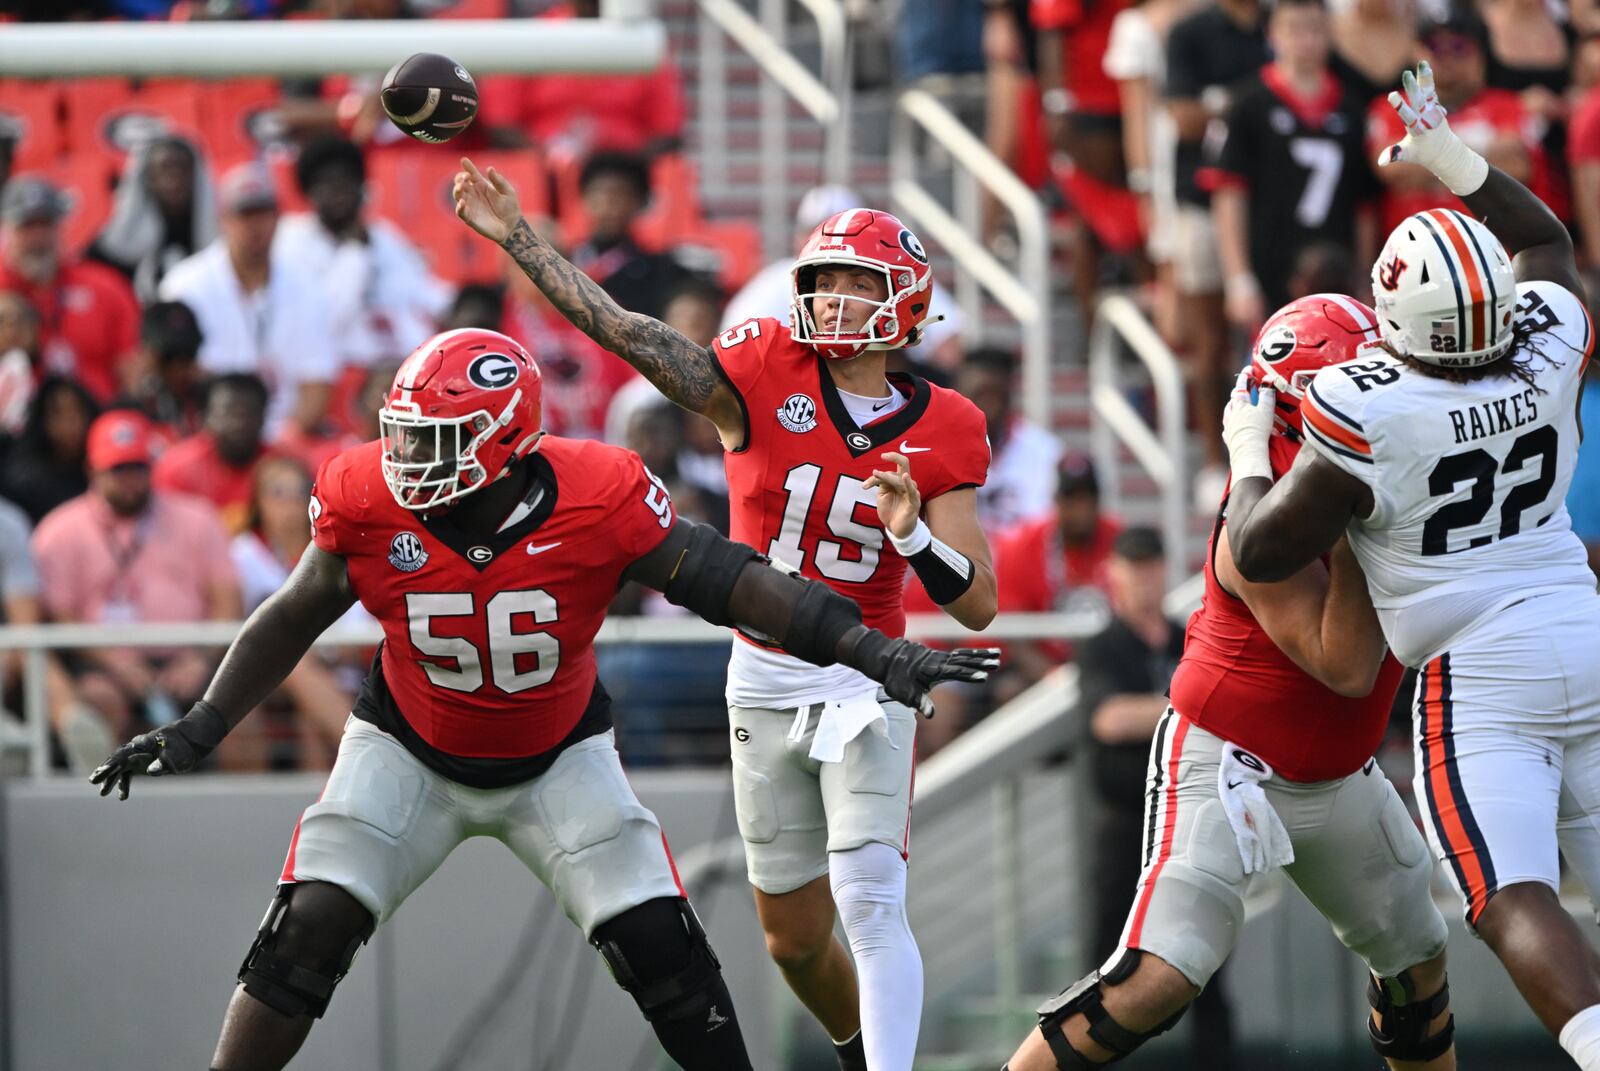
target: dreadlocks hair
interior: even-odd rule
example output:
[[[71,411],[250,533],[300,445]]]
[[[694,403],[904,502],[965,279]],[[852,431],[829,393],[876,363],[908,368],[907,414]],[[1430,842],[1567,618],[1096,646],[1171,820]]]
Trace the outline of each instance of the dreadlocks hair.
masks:
[[[1474,367],[1449,367],[1434,365],[1399,352],[1386,341],[1376,343],[1407,367],[1422,375],[1455,383],[1464,383],[1499,377],[1515,378],[1539,394],[1547,393],[1538,383],[1533,360],[1546,361],[1543,336],[1558,325],[1554,320],[1542,320],[1536,316],[1513,319],[1511,343],[1501,357],[1487,364]]]

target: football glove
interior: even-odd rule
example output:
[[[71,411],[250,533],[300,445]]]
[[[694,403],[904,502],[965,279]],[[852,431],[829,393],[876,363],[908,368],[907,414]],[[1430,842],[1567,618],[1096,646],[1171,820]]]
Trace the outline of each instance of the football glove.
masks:
[[[154,776],[189,771],[213,751],[230,729],[219,712],[203,701],[196,703],[184,717],[152,732],[140,734],[120,747],[90,775],[90,782],[101,786],[101,797],[108,796],[114,787],[122,800],[127,800],[132,777],[139,774]]]
[[[1264,384],[1256,388],[1254,400],[1251,396],[1250,370],[1246,368],[1239,375],[1224,412],[1222,431],[1234,483],[1257,475],[1272,480],[1268,443],[1274,424],[1276,392]]]
[[[949,651],[938,651],[904,639],[892,639],[874,630],[868,630],[858,643],[854,666],[863,673],[881,683],[891,699],[917,711],[924,717],[933,717],[934,705],[929,693],[934,686],[946,681],[982,682],[999,663],[999,650],[995,648],[959,648]]]
[[[1401,141],[1384,149],[1377,160],[1380,167],[1397,162],[1415,163],[1428,169],[1456,196],[1466,196],[1480,188],[1487,177],[1488,165],[1484,158],[1465,144],[1449,127],[1446,110],[1439,102],[1430,65],[1426,61],[1420,63],[1414,75],[1409,69],[1402,75],[1402,90],[1389,94],[1387,99],[1405,126],[1406,133]]]

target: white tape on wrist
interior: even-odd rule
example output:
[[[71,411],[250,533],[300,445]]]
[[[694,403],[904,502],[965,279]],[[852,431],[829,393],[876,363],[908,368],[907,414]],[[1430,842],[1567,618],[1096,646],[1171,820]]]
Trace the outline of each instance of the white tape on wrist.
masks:
[[[1432,169],[1437,178],[1456,196],[1463,197],[1476,192],[1486,182],[1488,167],[1487,160],[1452,133],[1452,139],[1442,147],[1438,157],[1434,162]]]
[[[908,558],[928,547],[932,541],[932,533],[925,520],[919,518],[912,532],[904,538],[898,537],[891,530],[887,533],[893,546],[902,557]]]

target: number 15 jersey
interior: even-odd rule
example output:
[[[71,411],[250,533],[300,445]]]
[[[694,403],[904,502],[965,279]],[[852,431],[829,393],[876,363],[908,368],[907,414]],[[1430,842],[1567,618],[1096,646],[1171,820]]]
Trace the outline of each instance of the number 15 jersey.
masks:
[[[1347,535],[1365,573],[1385,636],[1399,661],[1420,667],[1519,600],[1561,591],[1593,597],[1595,582],[1564,504],[1580,445],[1575,408],[1594,343],[1593,327],[1580,299],[1556,283],[1532,282],[1517,285],[1516,323],[1541,329],[1524,345],[1536,387],[1508,374],[1456,383],[1420,372],[1387,355],[1379,354],[1319,370],[1301,406],[1308,448],[1371,487],[1375,507],[1369,517],[1352,522]]]
[[[731,537],[828,585],[861,606],[864,623],[895,637],[904,634],[903,591],[907,564],[885,537],[876,509],[876,492],[861,485],[875,471],[895,467],[880,456],[888,450],[905,454],[924,503],[957,488],[981,486],[987,477],[989,451],[983,414],[963,396],[910,375],[889,374],[900,405],[886,405],[884,418],[858,426],[847,410],[822,357],[811,348],[792,339],[785,323],[764,317],[747,321],[719,335],[712,350],[743,408],[747,433],[742,447],[725,455],[730,501]],[[759,646],[741,635],[729,666],[727,696],[731,705],[782,709],[861,694],[877,686],[855,670],[836,665],[821,669],[774,649]]]

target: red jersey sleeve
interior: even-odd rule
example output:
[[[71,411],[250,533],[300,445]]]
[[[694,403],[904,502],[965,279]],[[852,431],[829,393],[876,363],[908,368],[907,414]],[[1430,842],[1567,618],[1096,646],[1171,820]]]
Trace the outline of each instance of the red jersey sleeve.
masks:
[[[938,419],[938,424],[946,430],[944,441],[947,447],[937,452],[938,463],[930,479],[919,477],[919,483],[924,499],[929,499],[956,489],[981,487],[986,482],[991,459],[985,419],[980,410],[968,400],[952,392],[945,395],[950,403]],[[917,460],[915,456],[911,457],[913,475],[917,476]]]
[[[343,476],[345,472],[344,454],[328,459],[319,470],[308,499],[308,513],[312,529],[312,539],[317,547],[327,553],[342,556],[346,555],[349,545],[346,530],[349,524],[348,507],[345,501]]]
[[[1574,164],[1600,162],[1600,89],[1591,89],[1574,113],[1569,125],[1568,156]]]
[[[772,318],[754,318],[735,325],[719,334],[712,344],[712,351],[724,375],[741,396],[752,390],[765,369],[768,349],[773,340],[781,337],[786,328],[780,321]]]
[[[666,487],[645,465],[637,453],[629,450],[617,450],[616,470],[610,484],[617,489],[608,527],[625,552],[625,560],[632,562],[658,547],[676,521],[676,515]]]

